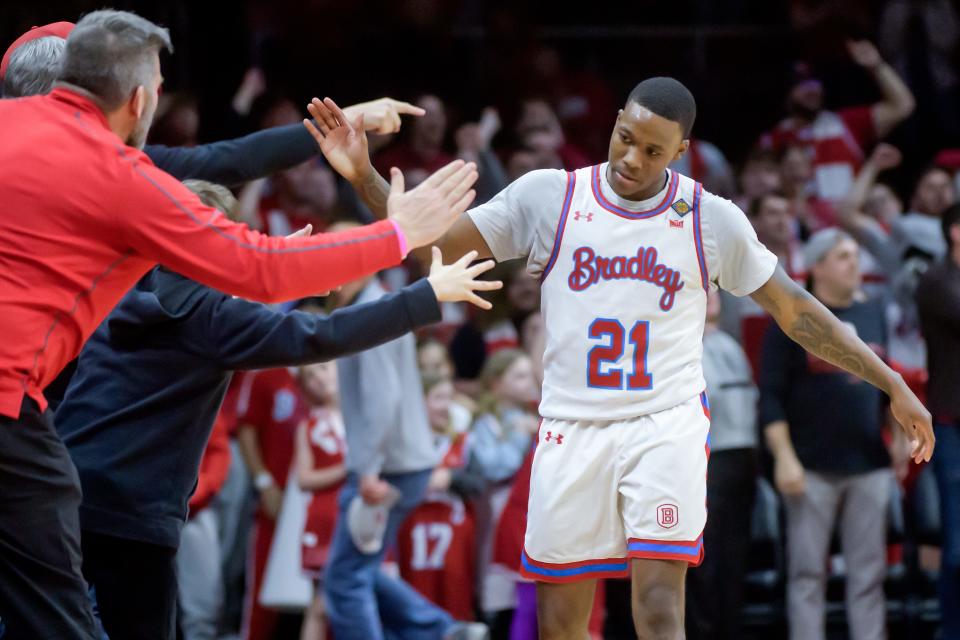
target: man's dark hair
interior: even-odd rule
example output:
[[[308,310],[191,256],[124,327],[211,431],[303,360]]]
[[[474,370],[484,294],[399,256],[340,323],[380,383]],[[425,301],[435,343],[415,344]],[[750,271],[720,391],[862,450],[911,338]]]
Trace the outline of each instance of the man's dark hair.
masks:
[[[771,198],[788,199],[786,195],[781,191],[775,190],[753,198],[749,203],[747,210],[748,218],[755,218],[759,215],[760,211],[767,199]]]
[[[950,231],[953,226],[960,225],[960,203],[949,206],[941,215],[941,222],[943,234],[949,249],[952,251],[953,245]]]
[[[630,93],[627,102],[633,102],[646,108],[655,114],[678,123],[682,129],[684,138],[689,138],[696,116],[696,104],[692,93],[681,83],[675,79],[667,77],[654,77],[640,82]]]

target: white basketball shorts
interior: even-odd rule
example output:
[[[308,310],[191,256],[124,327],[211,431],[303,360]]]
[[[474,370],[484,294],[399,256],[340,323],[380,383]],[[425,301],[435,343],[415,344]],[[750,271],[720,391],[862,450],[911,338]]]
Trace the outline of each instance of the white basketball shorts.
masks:
[[[625,421],[590,422],[543,419],[532,469],[525,547],[521,562],[521,574],[535,581],[558,582],[626,576],[629,572],[629,558],[680,560],[695,566],[703,560],[703,530],[706,520],[706,478],[709,449],[709,406],[705,393],[667,410]]]

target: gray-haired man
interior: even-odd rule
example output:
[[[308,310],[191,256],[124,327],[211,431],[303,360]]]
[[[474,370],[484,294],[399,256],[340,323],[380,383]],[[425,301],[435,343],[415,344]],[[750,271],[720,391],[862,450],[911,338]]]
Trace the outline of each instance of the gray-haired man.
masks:
[[[825,597],[829,548],[834,525],[838,525],[846,570],[847,611],[851,637],[856,640],[885,637],[884,597],[886,512],[893,478],[890,453],[894,453],[894,464],[904,472],[908,463],[899,430],[893,430],[895,446],[888,454],[881,432],[885,421],[885,399],[879,390],[804,350],[789,339],[778,326],[771,326],[765,337],[760,374],[760,418],[766,440],[774,456],[774,479],[786,506],[788,575],[787,598],[791,640],[821,640],[825,632]],[[858,244],[846,233],[837,229],[825,229],[811,236],[803,254],[810,273],[812,293],[845,324],[844,329],[856,335],[883,357],[886,349],[886,331],[881,302],[858,300],[861,281]]]
[[[0,199],[7,208],[0,220],[0,260],[6,267],[0,285],[0,442],[0,613],[10,638],[96,638],[97,632],[80,569],[77,474],[50,421],[43,392],[127,290],[158,262],[184,275],[234,295],[269,302],[300,298],[397,264],[407,249],[433,242],[472,201],[476,170],[471,164],[451,164],[410,192],[402,194],[402,177],[396,171],[390,221],[342,233],[289,239],[264,237],[206,207],[177,180],[157,168],[140,150],[157,104],[160,81],[159,50],[170,46],[167,31],[129,12],[101,11],[85,15],[68,38],[60,85],[50,95],[0,101]]]

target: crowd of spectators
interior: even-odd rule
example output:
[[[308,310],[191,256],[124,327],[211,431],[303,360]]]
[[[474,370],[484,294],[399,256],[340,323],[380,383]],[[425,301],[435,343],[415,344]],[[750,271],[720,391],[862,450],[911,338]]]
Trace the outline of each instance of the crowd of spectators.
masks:
[[[773,486],[783,510],[780,544],[785,551],[779,621],[794,638],[822,638],[830,618],[828,586],[839,578],[845,586],[845,618],[852,638],[882,637],[889,621],[883,586],[911,541],[887,539],[893,503],[909,502],[918,473],[908,473],[907,446],[890,423],[881,393],[809,355],[788,340],[750,300],[712,294],[703,352],[712,413],[707,560],[689,575],[688,635],[697,638],[742,638],[752,595],[746,583],[754,515]],[[781,265],[921,390],[928,380],[924,334],[932,331],[913,298],[925,272],[948,255],[941,219],[957,203],[959,152],[944,148],[932,157],[911,160],[916,176],[904,189],[883,179],[906,159],[885,137],[911,118],[917,104],[909,86],[869,40],[849,40],[845,53],[877,84],[879,100],[827,109],[823,83],[808,63],[796,64],[784,119],[763,130],[742,131],[756,141],[740,163],[731,162],[717,145],[695,137],[687,155],[673,167],[741,205],[762,240],[780,259]],[[429,476],[428,500],[409,515],[385,564],[453,617],[487,621],[497,638],[535,638],[535,595],[516,573],[536,415],[543,337],[537,281],[519,264],[506,263],[495,274],[506,283],[489,313],[445,304],[443,322],[420,335],[418,357],[426,413],[440,465]],[[508,109],[486,106],[474,121],[456,119],[441,95],[422,94],[413,101],[427,112],[394,138],[370,136],[375,162],[382,172],[396,165],[413,185],[455,157],[475,161],[479,165],[478,201],[483,201],[527,171],[542,168],[572,169],[604,160],[574,114],[570,98],[550,95],[519,99]],[[345,218],[365,220],[369,213],[318,158],[242,189],[245,220],[271,233],[285,234],[308,222],[321,230]],[[280,438],[286,455],[266,489],[260,489],[260,518],[281,518],[282,487],[299,490],[286,471],[302,449],[320,442],[274,425],[284,406],[308,393],[304,374],[284,371],[243,373],[234,380],[235,424],[257,450]],[[606,598],[598,596],[593,633],[616,638],[625,603],[611,584]],[[260,105],[262,125],[291,122],[300,116],[289,100],[270,95],[271,105]],[[248,72],[234,105],[268,100],[261,72]],[[189,142],[194,118],[173,113],[161,118],[165,135],[178,131],[178,143]],[[955,573],[956,523],[943,522],[944,569]],[[387,287],[402,286],[423,269],[412,259],[405,268],[380,275]],[[923,548],[917,569],[936,572],[936,554]],[[956,497],[955,474],[939,473],[941,491]],[[388,369],[407,366],[384,361],[376,392],[387,393]],[[270,548],[258,545],[258,572],[263,572]],[[171,96],[171,109],[189,109],[192,101]],[[303,637],[320,637],[318,622],[309,623]],[[318,607],[302,601],[289,603],[307,609],[313,621]],[[945,603],[958,592],[946,576]],[[422,398],[405,397],[397,406],[418,406]],[[938,418],[943,426],[958,419],[949,410]],[[247,637],[272,637],[257,625]],[[321,412],[339,411],[334,399]],[[298,542],[274,538],[274,545]],[[329,468],[343,468],[338,457]]]

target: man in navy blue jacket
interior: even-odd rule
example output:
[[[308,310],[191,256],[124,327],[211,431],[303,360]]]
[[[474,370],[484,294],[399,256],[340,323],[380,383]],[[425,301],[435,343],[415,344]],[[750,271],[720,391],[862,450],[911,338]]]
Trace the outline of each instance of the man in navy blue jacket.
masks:
[[[231,297],[159,267],[146,275],[103,322],[81,352],[78,369],[56,414],[55,424],[77,468],[83,491],[81,518],[84,576],[94,589],[105,630],[112,640],[174,637],[176,590],[174,557],[187,512],[187,502],[196,484],[201,457],[233,370],[290,366],[331,359],[375,346],[440,319],[439,301],[468,300],[486,309],[490,306],[473,292],[497,288],[499,283],[476,281],[475,277],[493,267],[490,261],[469,268],[474,252],[448,267],[441,264],[438,250],[429,277],[375,302],[336,311],[327,318],[304,312],[281,313],[261,304]],[[227,206],[210,200],[210,193],[197,192],[211,206]]]

